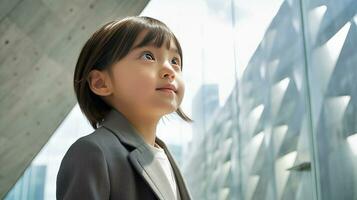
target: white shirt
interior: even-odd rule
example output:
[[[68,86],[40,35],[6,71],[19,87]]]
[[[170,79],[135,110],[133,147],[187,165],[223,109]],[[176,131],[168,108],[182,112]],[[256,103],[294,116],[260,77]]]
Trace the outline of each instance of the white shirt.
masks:
[[[166,176],[170,183],[170,185],[175,197],[176,197],[176,200],[178,200],[180,199],[178,195],[178,190],[174,175],[174,173],[172,167],[164,150],[156,144],[155,143],[155,147],[151,145],[149,145],[154,153],[155,159],[157,159],[159,162],[164,171]]]

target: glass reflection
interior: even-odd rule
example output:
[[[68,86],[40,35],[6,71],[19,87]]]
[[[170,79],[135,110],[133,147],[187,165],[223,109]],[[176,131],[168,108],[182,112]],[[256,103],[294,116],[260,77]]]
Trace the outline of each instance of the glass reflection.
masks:
[[[356,27],[357,1],[352,0],[330,1],[315,0],[313,1],[307,1],[304,10],[307,20],[307,41],[308,61],[309,84],[311,92],[312,120],[316,152],[318,191],[319,199],[357,199],[357,171],[356,158],[354,153],[355,139],[355,134],[357,131],[357,87],[355,83],[357,76],[356,63],[357,65],[357,55],[355,49],[357,45],[357,31]]]

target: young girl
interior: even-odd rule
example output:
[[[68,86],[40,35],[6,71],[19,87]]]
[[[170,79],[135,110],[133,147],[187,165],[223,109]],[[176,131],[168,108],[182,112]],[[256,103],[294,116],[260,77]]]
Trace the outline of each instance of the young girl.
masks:
[[[129,17],[122,20],[109,22],[94,33],[84,46],[80,54],[74,73],[74,86],[77,99],[81,109],[96,131],[77,140],[69,149],[63,159],[57,177],[57,199],[114,200],[147,200],[152,199],[173,200],[177,199],[186,200],[191,198],[183,178],[174,160],[164,142],[156,136],[156,128],[161,117],[175,111],[183,119],[188,122],[193,121],[186,116],[180,108],[184,93],[184,85],[182,77],[182,52],[179,42],[166,25],[155,19],[147,17]]]

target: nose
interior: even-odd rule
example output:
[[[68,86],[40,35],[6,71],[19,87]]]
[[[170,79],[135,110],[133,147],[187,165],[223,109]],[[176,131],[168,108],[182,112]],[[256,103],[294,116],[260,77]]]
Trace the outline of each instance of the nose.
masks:
[[[161,70],[161,78],[169,78],[171,80],[175,79],[175,71],[170,63],[166,62],[163,64],[163,68]]]

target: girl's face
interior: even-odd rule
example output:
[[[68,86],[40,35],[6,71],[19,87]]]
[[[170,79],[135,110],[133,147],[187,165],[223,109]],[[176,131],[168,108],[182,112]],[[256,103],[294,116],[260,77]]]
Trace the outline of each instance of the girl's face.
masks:
[[[159,48],[149,44],[149,45],[141,47],[136,47],[142,40],[146,33],[142,32],[138,37],[134,43],[133,48],[126,56],[112,66],[110,75],[111,89],[112,95],[110,95],[112,105],[120,111],[140,113],[140,115],[160,117],[166,114],[176,111],[181,103],[183,98],[185,89],[181,69],[181,59],[177,51],[177,47],[173,41],[170,41],[170,49],[168,49],[165,43]],[[171,89],[161,89],[171,87]]]

